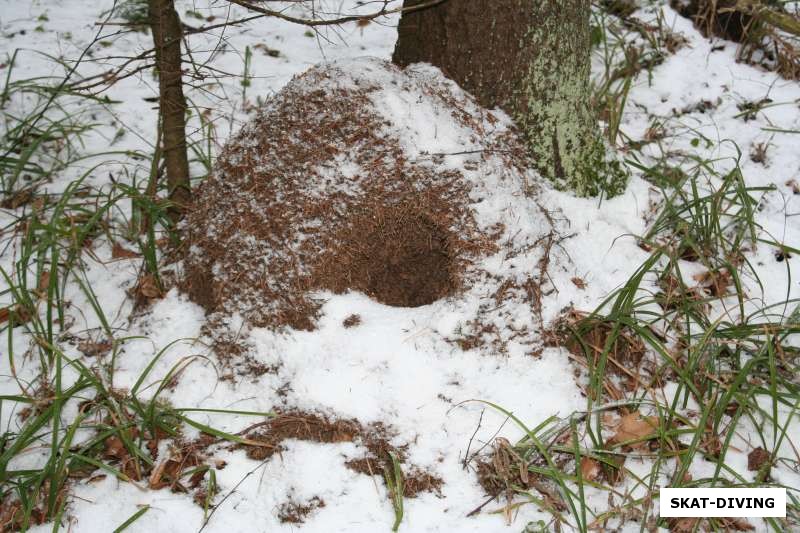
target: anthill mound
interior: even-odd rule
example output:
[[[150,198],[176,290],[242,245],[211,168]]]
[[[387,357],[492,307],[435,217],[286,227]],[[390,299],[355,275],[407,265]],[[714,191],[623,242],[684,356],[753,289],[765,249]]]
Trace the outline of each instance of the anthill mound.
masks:
[[[319,304],[313,297],[321,292],[360,291],[383,304],[414,308],[457,294],[488,274],[480,263],[512,246],[524,246],[527,238],[516,241],[509,234],[506,206],[521,204],[514,216],[530,216],[521,210],[533,209],[532,224],[546,226],[545,220],[527,199],[529,173],[524,149],[506,116],[486,111],[432,66],[413,66],[403,70],[380,60],[360,59],[319,65],[292,80],[228,143],[219,158],[214,173],[197,192],[197,202],[186,223],[187,254],[184,263],[183,289],[211,313],[238,314],[254,326],[312,329]]]

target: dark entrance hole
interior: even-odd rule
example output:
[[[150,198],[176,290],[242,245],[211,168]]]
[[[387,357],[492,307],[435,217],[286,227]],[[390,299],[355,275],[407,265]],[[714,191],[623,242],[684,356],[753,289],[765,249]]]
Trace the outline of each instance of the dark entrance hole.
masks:
[[[401,206],[373,208],[368,214],[353,219],[346,230],[342,243],[336,254],[336,279],[327,285],[337,293],[348,289],[359,290],[383,304],[400,307],[416,307],[432,303],[452,293],[456,287],[455,265],[451,255],[450,234],[425,213],[406,205]]]
[[[419,214],[415,216],[391,216],[384,219],[377,232],[373,253],[367,260],[369,283],[365,292],[384,304],[403,307],[415,307],[430,304],[450,293],[453,288],[451,257],[448,252],[448,236],[428,218]]]

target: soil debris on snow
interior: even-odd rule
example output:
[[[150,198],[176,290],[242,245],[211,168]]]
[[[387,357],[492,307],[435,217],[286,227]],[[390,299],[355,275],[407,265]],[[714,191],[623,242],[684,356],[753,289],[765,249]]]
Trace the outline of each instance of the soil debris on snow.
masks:
[[[364,448],[365,452],[361,458],[346,461],[347,468],[359,473],[371,476],[382,476],[392,466],[391,455],[395,456],[401,464],[406,462],[405,446],[394,446],[390,443],[391,435],[390,431],[385,425],[378,423],[365,426],[353,419],[340,419],[325,417],[315,413],[296,411],[287,411],[254,428],[246,434],[247,440],[259,443],[259,446],[238,445],[237,448],[244,448],[248,457],[253,460],[264,461],[285,450],[281,443],[288,440],[299,440],[320,443],[337,443],[350,442],[358,444]],[[414,497],[421,492],[430,492],[439,493],[443,482],[440,478],[415,466],[411,466],[404,474],[404,497]]]
[[[289,501],[280,506],[278,513],[278,518],[281,523],[285,523],[300,524],[304,523],[307,516],[314,511],[325,506],[324,500],[316,496],[305,502],[299,502]]]
[[[330,420],[313,413],[306,413],[293,411],[280,414],[264,423],[263,427],[252,430],[246,434],[249,440],[261,443],[266,446],[253,447],[241,445],[246,451],[248,457],[255,460],[265,460],[282,450],[281,443],[288,439],[293,439],[324,443],[352,442],[363,434],[364,430],[357,421],[349,420]]]
[[[345,318],[342,324],[344,328],[352,328],[357,326],[361,324],[362,322],[361,316],[357,314],[352,314]]]

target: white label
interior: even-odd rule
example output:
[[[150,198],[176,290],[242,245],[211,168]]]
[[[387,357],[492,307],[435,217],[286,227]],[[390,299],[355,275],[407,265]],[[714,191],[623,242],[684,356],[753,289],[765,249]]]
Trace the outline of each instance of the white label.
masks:
[[[665,517],[786,517],[786,488],[662,488],[660,492],[660,516]]]

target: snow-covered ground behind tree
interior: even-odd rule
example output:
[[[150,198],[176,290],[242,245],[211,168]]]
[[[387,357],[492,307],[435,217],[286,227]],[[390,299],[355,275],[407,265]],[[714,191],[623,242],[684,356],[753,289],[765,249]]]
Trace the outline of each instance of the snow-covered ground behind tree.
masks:
[[[391,427],[393,445],[408,445],[408,461],[443,479],[441,494],[426,491],[406,500],[401,531],[501,531],[507,528],[504,515],[488,513],[503,506],[495,501],[473,516],[466,516],[487,498],[473,470],[462,465],[465,455],[502,436],[513,442],[524,432],[484,401],[499,405],[533,428],[551,416],[566,417],[587,407],[567,349],[546,347],[534,356],[524,345],[511,343],[508,353],[494,354],[483,347],[464,351],[451,341],[473,309],[495,296],[476,294],[456,305],[448,298],[420,308],[389,308],[359,293],[319,295],[325,300],[317,329],[307,332],[254,329],[248,333],[262,364],[277,367],[277,372],[228,379],[203,340],[204,311],[176,289],[136,314],[130,292],[139,278],[141,258],[112,258],[112,243],[99,238],[86,260],[87,280],[117,337],[131,337],[116,356],[113,388],[130,390],[157,354],[167,348],[147,374],[145,396],[178,364],[188,365],[160,396],[177,407],[263,412],[279,409],[309,411]],[[720,172],[734,167],[739,150],[741,171],[748,186],[767,187],[754,216],[764,239],[800,249],[800,84],[736,61],[736,44],[706,39],[669,7],[650,6],[637,13],[642,20],[652,20],[657,12],[688,43],[634,81],[619,129],[634,141],[646,137],[656,117],[663,117],[664,142],[643,149],[660,158],[664,150],[694,154],[715,164]],[[151,506],[128,531],[389,531],[395,515],[383,481],[346,469],[344,462],[359,455],[357,444],[286,441],[284,451],[261,463],[248,458],[242,449],[219,446],[213,456],[227,465],[215,472],[218,494],[209,521],[190,495],[144,488],[111,476],[72,484],[64,519],[66,531],[112,531],[144,505]],[[362,26],[353,24],[309,34],[307,28],[268,18],[189,38],[193,58],[236,76],[193,82],[189,95],[196,107],[209,109],[220,143],[243,125],[250,108],[279,91],[296,75],[321,62],[370,56],[389,60],[396,38],[396,16]],[[589,312],[629,279],[650,254],[638,245],[655,213],[661,194],[636,174],[624,195],[611,199],[581,199],[543,185],[538,197],[562,235],[548,271],[550,289],[542,299],[544,323],[549,325],[568,306]],[[3,77],[17,48],[11,80],[65,74],[46,54],[73,61],[94,36],[111,0],[0,1]],[[152,150],[157,118],[157,83],[149,69],[116,83],[104,93],[115,103],[80,104],[75,110],[101,125],[83,139],[85,154],[118,150],[117,163],[93,169],[87,183],[100,189],[114,180],[145,180],[150,162],[137,163],[122,152]],[[776,258],[776,247],[763,243],[745,253],[761,281],[743,278],[749,311],[800,297],[797,257]],[[93,58],[79,67],[80,76],[90,76],[150,47],[149,33],[130,33],[93,48]],[[69,332],[78,337],[92,337],[102,324],[77,281],[67,284]],[[17,357],[12,371],[7,355],[0,358],[0,395],[19,395],[19,383],[35,380],[39,360]],[[234,434],[258,420],[248,415],[196,412],[191,419]],[[747,470],[747,454],[753,446],[752,435],[736,434],[726,463],[748,480],[757,474]],[[312,511],[302,524],[280,523],[277,510],[288,502],[306,503],[319,497],[326,505]],[[89,159],[56,176],[46,189],[57,194],[98,161]],[[550,517],[531,504],[515,509],[509,531]],[[179,11],[191,10],[221,20],[229,13],[225,3],[182,2]],[[12,470],[42,465],[50,447],[28,449],[13,460]],[[4,233],[0,267],[11,273],[19,253],[16,237]],[[5,399],[0,414],[2,432],[20,427],[19,407]],[[433,136],[454,129],[444,113],[425,123],[408,125]],[[771,470],[774,481],[800,489],[800,474],[784,463]],[[742,120],[742,105],[768,98],[773,102],[749,120]],[[797,455],[790,447],[800,441],[800,423],[792,422],[784,443],[787,456]],[[14,354],[24,354],[34,341],[18,331],[11,337]],[[606,492],[589,492],[586,501],[598,511],[608,506]],[[407,124],[406,110],[401,105],[383,111],[398,125]],[[93,362],[74,344],[63,342],[64,355]],[[713,472],[714,464],[697,461],[689,472],[698,477]],[[0,227],[11,228],[18,213],[0,209]],[[632,459],[625,466],[646,475],[651,469],[646,460]],[[247,46],[252,53],[246,89],[241,84]],[[524,227],[523,214],[508,208],[503,216]],[[763,162],[749,156],[762,142],[767,148]],[[341,322],[355,313],[362,321],[348,329]],[[733,306],[714,308],[719,315],[740,312]],[[19,97],[8,104],[22,110],[27,103]],[[688,274],[702,273],[696,264],[685,263]],[[77,401],[65,409],[64,418],[78,411]],[[527,310],[507,309],[507,316],[524,316]],[[242,9],[231,8],[232,19],[245,15]],[[32,528],[33,532],[53,529],[51,523]],[[189,24],[209,23],[185,17]],[[199,126],[194,113],[189,125]]]

